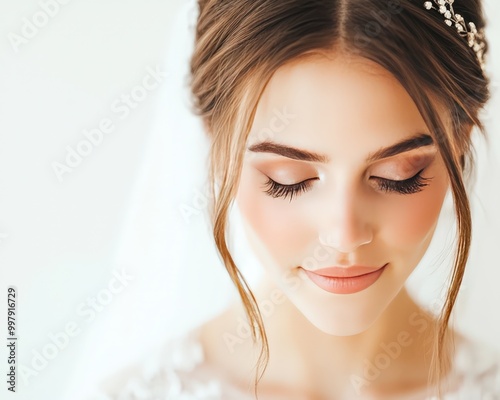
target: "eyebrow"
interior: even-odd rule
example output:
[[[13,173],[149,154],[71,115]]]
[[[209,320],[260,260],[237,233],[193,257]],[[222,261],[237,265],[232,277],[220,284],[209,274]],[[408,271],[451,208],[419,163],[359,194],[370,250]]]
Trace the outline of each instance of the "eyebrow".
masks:
[[[305,150],[292,147],[267,140],[250,146],[247,150],[252,152],[267,153],[272,153],[292,159],[297,160],[314,162],[327,163],[330,161],[328,156],[310,151]],[[367,162],[372,162],[422,147],[433,145],[434,141],[430,135],[421,133],[409,138],[403,140],[393,145],[378,150],[368,155]]]

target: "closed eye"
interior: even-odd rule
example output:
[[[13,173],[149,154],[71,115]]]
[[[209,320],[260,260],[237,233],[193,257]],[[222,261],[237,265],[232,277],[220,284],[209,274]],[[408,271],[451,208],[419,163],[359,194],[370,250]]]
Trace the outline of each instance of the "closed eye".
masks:
[[[281,184],[275,181],[268,177],[268,180],[265,185],[265,193],[274,198],[278,198],[281,197],[285,198],[290,195],[290,203],[292,198],[311,189],[312,181],[319,179],[320,178],[312,178],[293,184],[287,185]]]
[[[370,179],[377,182],[378,190],[388,193],[404,194],[405,195],[421,192],[429,183],[434,178],[430,177],[426,178],[421,175],[425,168],[412,177],[404,180],[393,180],[377,177],[370,177]],[[268,195],[274,198],[290,198],[290,202],[295,197],[308,191],[312,188],[313,181],[320,179],[316,177],[308,179],[294,184],[287,185],[279,183],[268,177],[268,179],[264,186],[265,192]]]
[[[422,191],[425,186],[428,186],[428,182],[432,180],[432,178],[425,178],[421,175],[425,168],[412,177],[405,180],[390,180],[382,178],[376,177],[369,178],[377,181],[379,190],[386,192],[393,192],[401,194],[413,194]]]

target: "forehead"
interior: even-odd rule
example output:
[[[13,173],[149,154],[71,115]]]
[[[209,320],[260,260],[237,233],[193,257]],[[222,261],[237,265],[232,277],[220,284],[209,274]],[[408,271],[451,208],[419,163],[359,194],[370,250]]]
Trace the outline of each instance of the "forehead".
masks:
[[[249,140],[256,143],[265,131],[265,138],[284,143],[319,150],[328,150],[342,146],[344,150],[366,148],[366,153],[382,146],[391,144],[419,132],[427,131],[426,125],[415,104],[401,84],[386,70],[377,64],[364,58],[341,56],[328,58],[324,56],[316,56],[288,63],[276,71],[266,87],[259,102]],[[282,118],[284,112],[292,118]]]

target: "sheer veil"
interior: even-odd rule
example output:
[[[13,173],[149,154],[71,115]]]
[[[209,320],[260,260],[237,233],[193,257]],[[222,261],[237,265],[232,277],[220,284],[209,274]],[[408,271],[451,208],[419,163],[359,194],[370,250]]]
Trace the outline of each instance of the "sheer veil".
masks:
[[[141,168],[135,177],[135,186],[129,202],[129,211],[118,240],[110,271],[125,271],[131,278],[126,290],[119,294],[106,309],[104,318],[97,318],[81,347],[93,349],[81,352],[67,398],[86,398],[105,377],[111,376],[127,365],[133,364],[174,336],[189,330],[223,309],[234,293],[212,244],[208,219],[208,204],[206,180],[209,144],[203,131],[201,121],[191,113],[188,86],[189,58],[192,52],[197,11],[197,0],[189,0],[181,8],[171,28],[170,41],[161,67],[166,76],[156,104],[155,116],[142,156]],[[81,376],[85,376],[90,388],[87,393],[81,393]]]

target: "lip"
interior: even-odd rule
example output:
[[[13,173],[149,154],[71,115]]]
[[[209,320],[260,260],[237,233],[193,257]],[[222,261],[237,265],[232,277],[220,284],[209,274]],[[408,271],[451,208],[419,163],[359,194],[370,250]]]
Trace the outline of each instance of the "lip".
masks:
[[[343,267],[332,267],[324,268],[313,271],[303,269],[306,274],[311,280],[315,284],[322,289],[328,292],[338,294],[352,294],[363,290],[374,284],[382,274],[388,264],[378,267],[357,266]]]

